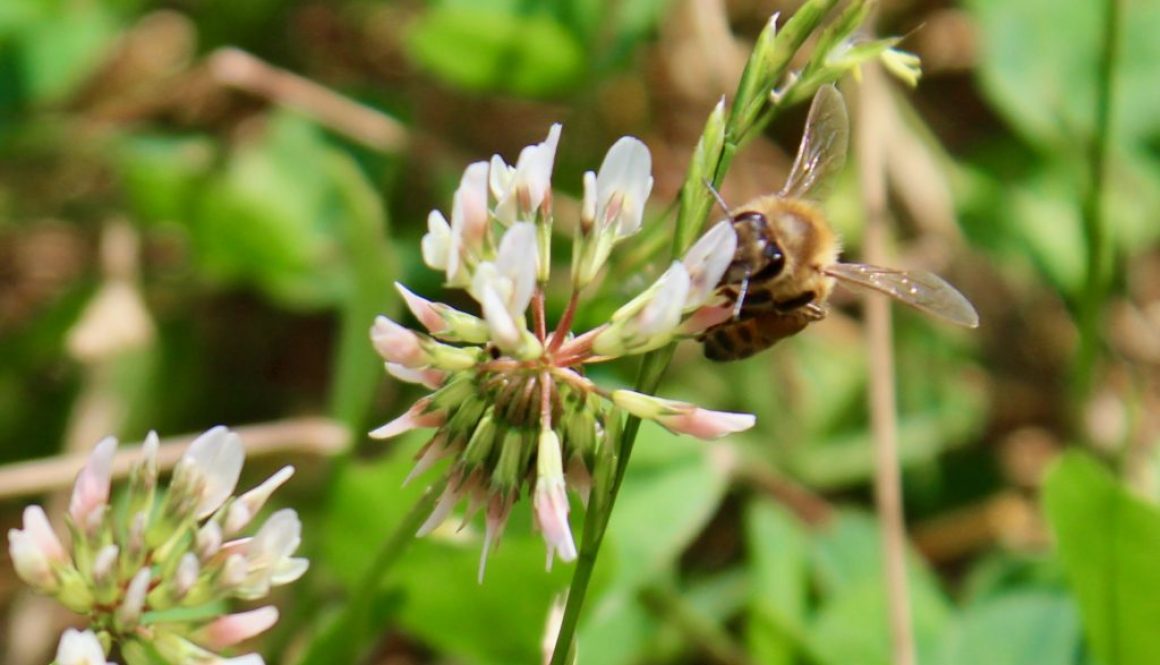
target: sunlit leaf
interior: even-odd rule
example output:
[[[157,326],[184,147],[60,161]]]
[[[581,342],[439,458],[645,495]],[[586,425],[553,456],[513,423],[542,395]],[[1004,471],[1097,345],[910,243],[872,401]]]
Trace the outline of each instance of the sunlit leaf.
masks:
[[[1044,508],[1058,543],[1059,554],[1078,602],[1091,651],[1102,665],[1125,665],[1155,661],[1160,648],[1160,573],[1156,555],[1160,550],[1160,510],[1132,495],[1093,459],[1080,452],[1072,452],[1063,456],[1048,474],[1044,490]]]

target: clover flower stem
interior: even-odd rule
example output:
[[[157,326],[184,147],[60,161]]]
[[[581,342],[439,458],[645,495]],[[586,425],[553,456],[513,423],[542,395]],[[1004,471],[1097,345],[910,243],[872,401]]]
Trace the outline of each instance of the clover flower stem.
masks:
[[[617,465],[611,486],[606,497],[593,497],[590,510],[585,519],[582,541],[559,632],[550,665],[566,665],[578,621],[605,532],[622,483],[641,422],[638,417],[628,416],[618,446]],[[643,358],[636,385],[637,389],[648,394],[655,392],[675,350],[675,343],[651,352]]]
[[[545,341],[547,335],[546,328],[545,301],[544,293],[541,287],[537,286],[533,296],[533,313],[536,337],[542,342]]]
[[[567,306],[559,322],[548,347],[549,353],[554,353],[559,350],[571,328],[579,300],[579,290],[573,289]]]
[[[541,372],[540,377],[541,396],[540,413],[540,427],[541,431],[546,431],[552,429],[552,421],[551,416],[552,408],[552,399],[551,401],[553,383],[547,370]]]

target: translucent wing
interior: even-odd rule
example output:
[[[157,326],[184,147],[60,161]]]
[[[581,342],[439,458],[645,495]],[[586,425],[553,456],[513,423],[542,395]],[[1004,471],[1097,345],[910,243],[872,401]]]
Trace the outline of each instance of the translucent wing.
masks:
[[[832,85],[825,85],[818,90],[811,105],[800,146],[786,183],[779,194],[784,197],[820,199],[845,164],[849,139],[849,121],[846,107],[841,93]]]
[[[959,291],[935,274],[923,271],[905,271],[860,264],[839,263],[827,267],[822,271],[848,285],[868,288],[888,295],[923,312],[961,326],[973,328],[979,325],[978,315],[973,306]]]

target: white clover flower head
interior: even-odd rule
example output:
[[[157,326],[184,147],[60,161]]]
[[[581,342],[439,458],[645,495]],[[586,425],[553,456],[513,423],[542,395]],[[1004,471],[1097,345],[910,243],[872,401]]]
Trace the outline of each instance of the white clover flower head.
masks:
[[[182,454],[169,487],[158,487],[159,439],[151,432],[130,469],[128,482],[116,512],[109,509],[116,440],[107,438],[97,445],[77,478],[66,519],[74,538],[67,548],[57,537],[41,506],[27,506],[22,528],[9,530],[9,551],[20,579],[88,620],[93,631],[67,631],[62,637],[57,662],[105,664],[105,654],[114,644],[129,662],[147,662],[143,652],[155,649],[170,662],[222,663],[231,661],[212,651],[218,646],[196,643],[199,635],[238,635],[272,623],[270,610],[225,617],[204,611],[208,606],[224,614],[233,600],[261,598],[270,587],[290,582],[306,571],[307,561],[290,557],[300,541],[300,525],[293,511],[277,511],[254,536],[223,543],[223,527],[231,536],[246,528],[293,471],[287,466],[239,497],[233,496],[245,454],[240,438],[225,427],[215,427],[195,439]]]
[[[602,388],[584,374],[588,365],[646,351],[701,331],[719,312],[717,289],[735,251],[737,239],[728,221],[715,226],[642,293],[615,312],[610,321],[576,334],[571,330],[584,289],[600,273],[616,244],[640,229],[652,183],[651,158],[644,143],[628,136],[613,144],[598,172],[584,173],[584,193],[573,256],[571,298],[554,326],[547,322],[545,300],[551,237],[551,171],[560,132],[557,124],[544,142],[524,149],[513,168],[496,155],[486,166],[491,209],[483,223],[483,162],[468,167],[453,205],[452,217],[473,220],[468,235],[433,212],[422,246],[428,266],[448,273],[447,284],[464,287],[479,306],[479,315],[462,312],[397,286],[409,310],[426,332],[413,331],[380,316],[370,335],[391,376],[432,389],[398,417],[371,432],[373,438],[387,439],[422,427],[435,430],[404,483],[425,472],[441,460],[451,458],[446,484],[417,536],[433,533],[465,502],[465,521],[483,511],[485,523],[479,572],[481,581],[488,554],[499,541],[511,511],[521,496],[531,495],[535,522],[545,541],[549,565],[555,556],[570,562],[578,555],[569,523],[569,489],[587,501],[599,468],[607,468],[615,453],[624,409],[651,419],[673,431],[710,439],[753,425],[753,416],[717,412],[670,400],[651,402]],[[237,565],[228,562],[251,545],[225,544],[231,583],[244,588]],[[449,270],[457,256],[461,272]]]
[[[80,631],[74,628],[67,628],[62,634],[58,647],[55,660],[55,665],[116,665],[110,661],[107,662],[105,650],[96,634],[89,630]]]

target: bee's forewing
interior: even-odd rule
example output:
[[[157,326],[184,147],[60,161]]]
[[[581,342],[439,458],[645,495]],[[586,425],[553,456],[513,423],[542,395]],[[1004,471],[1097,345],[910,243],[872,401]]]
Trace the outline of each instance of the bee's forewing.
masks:
[[[824,196],[845,164],[849,139],[849,121],[846,107],[841,93],[832,85],[825,85],[818,90],[811,105],[800,146],[786,183],[780,193],[782,197],[819,199]]]
[[[904,271],[862,264],[838,263],[826,268],[822,271],[848,285],[862,287],[883,293],[919,310],[957,325],[972,328],[979,326],[979,317],[972,304],[955,288],[935,274],[923,271]]]

